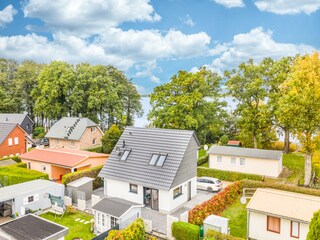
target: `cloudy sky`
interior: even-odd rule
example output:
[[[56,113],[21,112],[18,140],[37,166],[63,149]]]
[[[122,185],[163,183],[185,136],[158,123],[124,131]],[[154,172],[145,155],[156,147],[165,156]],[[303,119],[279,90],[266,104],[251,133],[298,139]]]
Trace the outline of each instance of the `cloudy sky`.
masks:
[[[265,57],[279,58],[283,56],[309,52],[320,49],[320,0],[159,0],[155,1],[141,0],[7,0],[0,0],[0,57],[11,58],[21,61],[28,59],[43,63],[47,63],[53,60],[62,60],[72,63],[88,62],[92,64],[111,64],[126,72],[143,94],[150,93],[155,86],[169,81],[171,76],[179,70],[194,70],[203,65],[218,72],[234,67],[252,57],[258,61]]]

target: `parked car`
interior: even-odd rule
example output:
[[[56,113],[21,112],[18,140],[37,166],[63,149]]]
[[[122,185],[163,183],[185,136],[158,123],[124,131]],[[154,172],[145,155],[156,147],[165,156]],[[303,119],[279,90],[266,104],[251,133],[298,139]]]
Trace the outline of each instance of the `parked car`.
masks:
[[[41,138],[36,144],[38,145],[49,146],[49,139],[47,138]]]
[[[200,177],[198,178],[197,179],[197,189],[205,190],[210,192],[219,191],[223,188],[223,184],[220,180],[216,178],[206,177]]]

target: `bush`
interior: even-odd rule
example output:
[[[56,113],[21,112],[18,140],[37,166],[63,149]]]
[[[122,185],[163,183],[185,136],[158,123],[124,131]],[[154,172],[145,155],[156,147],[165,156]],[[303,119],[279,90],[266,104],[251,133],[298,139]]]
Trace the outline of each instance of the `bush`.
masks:
[[[145,234],[144,223],[142,219],[140,218],[139,218],[128,226],[127,228],[120,230],[112,230],[110,231],[106,240],[144,240],[145,238]]]
[[[96,146],[98,147],[89,148],[91,149],[86,149],[86,151],[100,153],[102,153],[102,146]]]
[[[316,212],[315,212],[312,219],[311,220],[309,227],[309,231],[307,236],[307,240],[316,240],[320,239],[320,211]]]
[[[241,240],[242,238],[235,237],[230,235],[220,233],[212,230],[208,230],[205,235],[205,236],[204,240]]]
[[[222,213],[229,205],[235,202],[240,195],[241,193],[242,187],[241,182],[237,181],[223,189],[223,190],[216,195],[210,199],[195,207],[190,211],[189,212],[189,223],[198,225],[202,225],[206,217],[213,214],[218,215]]]
[[[259,175],[243,173],[227,171],[220,170],[204,167],[198,167],[197,170],[197,176],[200,177],[204,176],[217,178],[221,180],[230,181],[235,181],[245,179],[261,181],[265,178],[264,177]]]
[[[23,168],[27,168],[27,164],[22,162],[16,164],[13,166]]]
[[[200,236],[200,227],[197,225],[192,224],[184,222],[173,222],[172,225],[172,236],[177,240],[187,240],[185,239],[192,240],[198,240]]]
[[[206,155],[204,156],[203,156],[199,158],[198,158],[197,162],[197,166],[200,166],[205,163],[208,162],[209,156],[210,155]]]
[[[98,166],[87,170],[79,171],[71,173],[65,174],[62,178],[62,183],[65,185],[78,179],[84,177],[88,177],[95,178],[94,182],[93,183],[93,188],[96,189],[102,187],[102,180],[98,175],[101,170],[103,166]]]
[[[270,149],[273,150],[278,150],[283,151],[284,149],[284,142],[280,141],[277,141],[273,143],[272,144]],[[290,143],[289,152],[296,152],[298,149],[298,145],[295,143]]]
[[[9,157],[1,158],[0,161],[2,160],[6,160],[11,159],[18,163],[22,162],[21,161],[20,157],[18,156],[11,156],[13,157]]]
[[[45,131],[43,127],[36,127],[35,129],[34,127],[33,136],[35,138],[44,138],[45,136]]]
[[[110,128],[105,132],[101,140],[102,144],[102,152],[105,153],[111,153],[113,149],[122,135],[122,131],[119,129],[117,125],[113,124],[112,124]]]
[[[221,136],[219,140],[219,145],[226,146],[229,140],[228,136],[226,134],[222,136]]]

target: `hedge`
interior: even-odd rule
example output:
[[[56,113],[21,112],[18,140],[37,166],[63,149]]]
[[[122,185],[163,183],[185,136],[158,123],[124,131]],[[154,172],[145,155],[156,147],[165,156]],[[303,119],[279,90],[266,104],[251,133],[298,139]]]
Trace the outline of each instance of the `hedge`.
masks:
[[[2,160],[6,160],[11,159],[18,163],[22,162],[21,161],[20,157],[18,156],[13,156],[9,157],[1,158],[0,161]]]
[[[230,235],[220,233],[209,229],[206,233],[204,239],[205,240],[242,240],[242,238],[235,237]]]
[[[223,189],[223,190],[216,195],[210,199],[195,207],[191,210],[189,212],[189,223],[198,225],[202,225],[206,217],[213,214],[218,215],[222,213],[228,206],[235,202],[240,195],[242,190],[242,185],[240,181],[237,181]]]
[[[106,239],[107,240],[144,240],[145,238],[145,232],[143,219],[139,218],[137,220],[132,223],[127,227],[125,229],[119,230],[111,230],[108,235]]]
[[[192,224],[184,222],[178,221],[180,222],[173,222],[171,227],[172,229],[172,236],[177,240],[187,240],[185,239],[192,240],[199,240],[200,234],[200,227],[197,225]]]
[[[197,166],[200,166],[205,163],[208,162],[209,157],[208,153],[207,155],[203,156],[199,158],[198,158],[197,162]]]
[[[48,174],[47,174],[33,170],[31,170],[24,168],[24,164],[21,163],[13,165],[0,168],[0,181],[2,185],[3,186],[7,186],[25,182],[37,179],[44,179],[48,180],[49,179]]]
[[[103,153],[102,150],[102,146],[97,146],[92,148],[86,149],[86,151],[99,153]]]
[[[27,164],[22,162],[15,164],[12,166],[23,168],[27,168]]]
[[[96,189],[102,187],[102,180],[98,175],[101,170],[103,166],[98,166],[87,170],[79,171],[71,173],[65,174],[62,178],[62,183],[65,185],[78,179],[84,177],[88,177],[95,178],[93,185],[94,189]]]
[[[259,175],[251,174],[236,172],[219,170],[205,167],[198,167],[197,170],[197,176],[200,177],[204,176],[217,178],[221,180],[230,181],[235,181],[245,179],[261,181],[265,178],[264,177]]]

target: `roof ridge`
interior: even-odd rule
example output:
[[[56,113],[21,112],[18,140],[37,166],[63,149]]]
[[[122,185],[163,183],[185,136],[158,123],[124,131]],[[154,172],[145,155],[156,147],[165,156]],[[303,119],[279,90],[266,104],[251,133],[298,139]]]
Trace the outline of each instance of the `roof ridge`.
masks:
[[[89,157],[89,155],[86,155],[78,153],[74,153],[62,151],[57,150],[59,151],[54,151],[55,148],[46,148],[42,149],[40,148],[36,148],[36,149],[49,151],[51,152],[66,153],[64,154],[76,155],[80,156]],[[64,149],[62,148],[56,148],[59,149]]]

